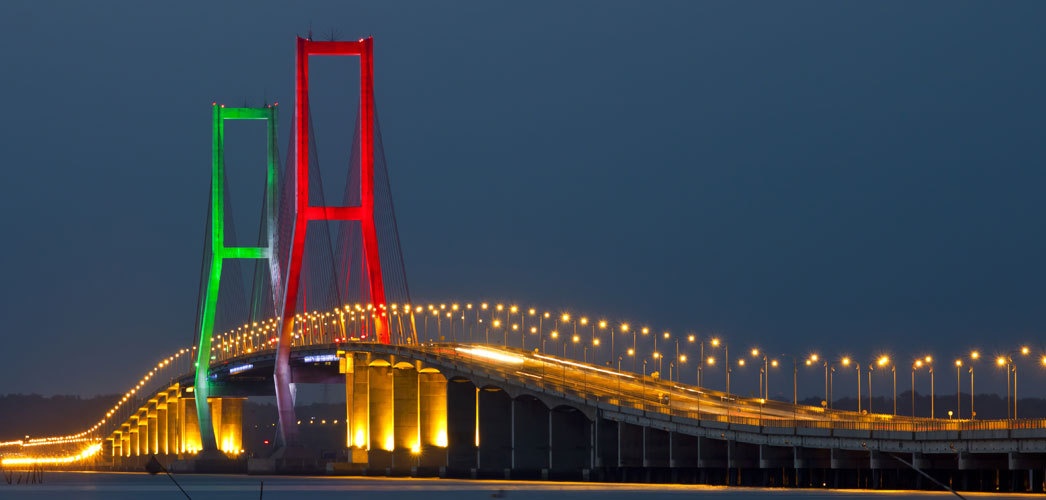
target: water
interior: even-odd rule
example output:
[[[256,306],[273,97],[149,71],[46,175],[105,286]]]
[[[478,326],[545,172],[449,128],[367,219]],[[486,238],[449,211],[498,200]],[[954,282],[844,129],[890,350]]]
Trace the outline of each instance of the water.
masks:
[[[178,475],[177,479],[193,500],[210,499],[258,499],[260,482],[264,481],[264,499],[342,499],[373,498],[379,495],[385,500],[485,500],[493,498],[537,500],[553,499],[596,500],[717,499],[730,500],[746,498],[779,498],[793,500],[838,498],[849,499],[940,499],[958,498],[947,492],[914,492],[851,490],[797,490],[706,486],[507,481],[471,481],[434,479],[346,478],[291,476]],[[167,477],[135,473],[50,472],[45,474],[45,484],[29,485],[9,485],[0,481],[0,498],[57,499],[103,499],[115,500],[148,498],[177,500],[184,497]],[[983,493],[963,493],[966,498],[1027,498],[1027,495],[999,495]]]

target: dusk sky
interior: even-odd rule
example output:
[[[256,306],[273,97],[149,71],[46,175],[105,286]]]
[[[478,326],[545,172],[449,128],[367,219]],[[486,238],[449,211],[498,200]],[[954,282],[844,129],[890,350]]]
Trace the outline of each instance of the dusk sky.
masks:
[[[739,350],[758,345],[772,352],[870,357],[889,352],[905,367],[912,356],[929,353],[947,361],[976,347],[989,354],[1028,345],[1041,353],[1046,295],[1045,169],[1046,75],[1044,64],[1046,2],[451,2],[64,2],[6,1],[0,4],[0,134],[3,286],[0,292],[0,393],[91,394],[122,392],[158,359],[191,343],[210,173],[212,100],[238,106],[280,101],[281,152],[286,152],[293,107],[295,36],[374,37],[376,97],[411,291],[416,301],[497,300],[724,338]],[[319,150],[328,158],[347,152],[358,89],[355,61],[323,61],[313,69]],[[241,163],[262,159],[259,127],[230,131]],[[1002,372],[984,378],[978,390],[1002,391]],[[1021,382],[1046,378],[1030,359]],[[235,190],[260,194],[260,175]]]

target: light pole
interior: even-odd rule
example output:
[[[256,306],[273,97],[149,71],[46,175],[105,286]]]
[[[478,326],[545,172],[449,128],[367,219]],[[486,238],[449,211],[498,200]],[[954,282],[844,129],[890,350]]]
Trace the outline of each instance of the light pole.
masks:
[[[976,416],[974,408],[974,397],[973,374],[973,363],[977,361],[980,357],[979,351],[975,350],[970,352],[970,364],[968,370],[970,377],[970,410],[971,420],[975,419]]]
[[[914,418],[915,414],[914,406],[915,402],[915,373],[917,369],[923,366],[923,360],[917,360],[913,362],[912,369],[912,382],[911,405],[911,414]]]
[[[730,373],[731,373],[729,361],[728,348],[727,344],[725,342],[721,342],[718,338],[714,338],[710,341],[713,347],[718,347],[722,344],[724,351],[724,362],[726,381],[726,393],[730,395]]]
[[[828,365],[827,360],[823,360],[815,353],[810,355],[808,359],[804,362],[808,366],[812,366],[819,361],[822,361],[824,366],[824,407],[827,407],[828,401]]]
[[[926,356],[924,360],[928,368],[931,379],[931,420],[935,418],[935,393],[934,372],[934,368],[932,363],[933,359],[932,356]]]
[[[763,365],[760,369],[760,386],[761,398],[768,399],[768,367],[769,369],[768,359],[765,353],[760,351],[757,347],[751,350],[751,355],[756,358],[762,355]]]
[[[895,365],[891,362],[889,357],[884,355],[879,358],[877,362],[880,367],[888,365],[890,366],[892,374],[893,386],[893,415],[897,416],[897,408],[896,385],[896,374]]]
[[[676,375],[676,382],[679,382],[681,377],[680,375],[683,367],[687,360],[686,353],[678,356],[677,360]]]
[[[956,419],[961,421],[961,375],[962,359],[955,359],[956,373],[957,400],[956,411]]]
[[[611,341],[610,352],[610,357],[611,361],[618,357],[615,347],[614,337],[616,337],[611,329],[610,336]],[[604,320],[599,320],[599,329],[603,330],[607,328],[607,322]],[[620,370],[620,364],[617,369]]]

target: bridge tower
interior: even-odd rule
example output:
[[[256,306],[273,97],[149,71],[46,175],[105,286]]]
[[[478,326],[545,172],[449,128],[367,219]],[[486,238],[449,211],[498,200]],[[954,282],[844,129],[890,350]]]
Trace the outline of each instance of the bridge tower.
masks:
[[[285,445],[297,445],[297,435],[291,391],[289,361],[295,314],[298,299],[307,225],[309,221],[359,221],[361,225],[365,268],[369,282],[370,299],[379,318],[374,324],[374,336],[379,343],[389,343],[384,285],[376,231],[374,203],[374,165],[375,133],[372,37],[355,41],[315,41],[298,37],[297,44],[295,123],[294,127],[295,167],[295,215],[291,232],[291,243],[283,289],[279,337],[274,375],[281,436]],[[361,193],[359,206],[312,206],[309,200],[309,74],[308,59],[310,55],[358,56],[360,61],[360,128],[361,140],[360,177]]]
[[[275,304],[279,280],[278,264],[272,251],[275,231],[275,213],[277,182],[276,166],[277,158],[277,130],[275,105],[258,108],[230,108],[213,103],[211,206],[210,234],[211,260],[201,316],[194,391],[203,453],[216,453],[217,448],[208,399],[210,395],[209,364],[211,357],[211,345],[223,263],[225,259],[268,259]],[[225,246],[224,131],[224,122],[228,119],[266,120],[268,140],[266,186],[266,215],[268,245],[264,247],[229,247]]]

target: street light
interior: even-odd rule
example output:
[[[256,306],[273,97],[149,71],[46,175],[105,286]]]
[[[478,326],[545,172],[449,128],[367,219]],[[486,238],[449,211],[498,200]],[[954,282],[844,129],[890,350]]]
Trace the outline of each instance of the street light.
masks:
[[[976,415],[974,407],[974,388],[973,383],[974,381],[973,376],[973,363],[979,360],[981,354],[976,350],[971,351],[969,356],[970,362],[968,370],[970,377],[970,410],[971,420],[975,419]]]
[[[880,367],[884,366],[889,365],[891,369],[893,381],[893,415],[897,416],[897,408],[896,385],[896,374],[895,365],[890,362],[890,358],[884,355],[879,358],[877,362]]]
[[[935,418],[935,388],[934,377],[933,360],[932,356],[927,355],[929,356],[925,356],[924,361],[928,369],[931,379],[931,420]]]
[[[956,415],[956,419],[961,419],[961,375],[962,359],[956,359],[955,362],[956,370],[957,398]]]
[[[763,365],[760,369],[760,390],[762,394],[761,397],[764,399],[768,399],[768,359],[765,353],[761,352],[758,348],[753,348],[751,351],[751,355],[756,358],[762,355]]]

